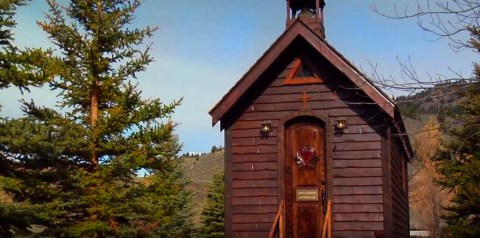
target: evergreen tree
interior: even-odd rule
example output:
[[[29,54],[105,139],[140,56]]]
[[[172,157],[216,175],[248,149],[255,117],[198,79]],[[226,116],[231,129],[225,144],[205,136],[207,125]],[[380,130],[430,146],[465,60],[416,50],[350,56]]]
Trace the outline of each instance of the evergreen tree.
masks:
[[[52,77],[52,68],[53,62],[49,56],[52,52],[39,49],[21,49],[15,46],[14,41],[14,36],[12,30],[17,26],[14,17],[18,8],[25,5],[30,1],[26,0],[0,0],[0,90],[13,86],[18,88],[23,92],[24,90],[28,91],[30,86],[38,86],[42,85]],[[12,196],[7,192],[8,188],[16,187],[19,181],[13,178],[5,177],[7,170],[9,155],[5,153],[4,145],[0,143],[0,194],[2,198],[0,201],[0,237],[11,237],[11,231],[15,231],[18,226],[26,227],[33,217],[42,214],[35,214],[35,209],[30,210],[19,204],[12,206]],[[0,121],[7,120],[0,117]]]
[[[471,89],[462,105],[463,113],[460,117],[463,123],[463,127],[450,129],[450,138],[446,144],[444,149],[439,153],[440,165],[439,172],[443,175],[439,181],[444,187],[452,190],[455,194],[452,201],[452,205],[447,208],[448,214],[446,218],[447,225],[444,230],[446,237],[480,237],[480,85],[478,81],[480,78],[480,65],[475,65],[474,77],[477,82],[472,84]],[[480,50],[480,29],[472,25],[469,29],[472,35],[470,42],[475,49]]]
[[[12,31],[16,24],[14,17],[18,7],[26,5],[29,1],[27,0],[0,0],[0,89],[6,88],[12,86],[18,87],[21,90],[28,90],[28,86],[37,86],[41,85],[50,79],[52,75],[52,71],[47,70],[49,65],[52,66],[47,55],[52,53],[49,51],[44,51],[40,49],[33,49],[29,48],[25,49],[20,49],[14,45],[14,37]]]
[[[211,149],[211,153],[214,153],[218,151],[218,150],[217,146],[213,145]]]
[[[224,173],[222,172],[214,175],[213,180],[209,187],[208,192],[207,199],[205,204],[201,213],[201,226],[199,232],[199,237],[212,238],[219,238],[224,237]]]
[[[191,233],[189,201],[190,196],[185,187],[187,182],[182,177],[182,172],[174,159],[181,146],[174,132],[175,124],[169,119],[180,101],[164,104],[158,99],[145,100],[140,97],[141,93],[132,82],[153,60],[149,53],[150,46],[143,50],[138,48],[154,33],[155,28],[131,28],[135,12],[140,5],[140,0],[71,0],[69,6],[61,6],[54,0],[49,0],[50,11],[45,22],[38,23],[61,52],[60,56],[50,58],[46,72],[55,72],[56,76],[49,84],[52,90],[58,93],[60,111],[39,106],[32,102],[24,102],[22,109],[26,116],[19,119],[4,119],[0,124],[1,182],[15,203],[2,206],[0,212],[13,221],[4,230],[11,233],[30,233],[30,225],[41,225],[41,236],[66,237],[189,237]],[[143,180],[135,177],[140,170],[148,171],[149,176]],[[41,80],[35,79],[32,84],[41,84]]]

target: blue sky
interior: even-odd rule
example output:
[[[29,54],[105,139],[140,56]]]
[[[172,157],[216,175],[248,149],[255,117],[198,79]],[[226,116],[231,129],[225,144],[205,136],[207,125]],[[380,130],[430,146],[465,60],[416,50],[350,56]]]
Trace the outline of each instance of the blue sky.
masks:
[[[282,0],[144,0],[141,8],[137,13],[136,26],[158,26],[160,30],[148,41],[153,43],[152,55],[157,59],[145,72],[139,75],[139,85],[143,92],[143,96],[147,98],[160,97],[165,103],[183,97],[183,102],[172,118],[180,124],[177,131],[184,146],[183,151],[196,152],[208,152],[212,145],[223,145],[223,136],[218,126],[211,128],[211,119],[208,112],[285,29],[286,1]],[[325,11],[327,41],[368,75],[372,71],[369,62],[377,65],[378,72],[400,78],[400,68],[396,57],[405,62],[411,60],[420,76],[426,78],[428,73],[433,74],[452,75],[449,68],[469,75],[475,58],[475,53],[466,50],[458,53],[453,52],[448,46],[448,41],[438,39],[434,36],[418,28],[415,20],[391,20],[374,13],[370,7],[375,6],[383,12],[392,14],[395,5],[414,9],[416,0],[327,0]],[[46,35],[37,27],[35,21],[43,19],[43,13],[48,10],[44,0],[34,0],[31,5],[20,9],[17,19],[19,24],[16,30],[17,45],[32,47],[51,47]],[[51,106],[56,102],[55,94],[44,88],[22,96],[14,89],[0,91],[0,102],[3,106],[0,116],[21,117],[18,100],[23,98],[36,100],[40,105]]]

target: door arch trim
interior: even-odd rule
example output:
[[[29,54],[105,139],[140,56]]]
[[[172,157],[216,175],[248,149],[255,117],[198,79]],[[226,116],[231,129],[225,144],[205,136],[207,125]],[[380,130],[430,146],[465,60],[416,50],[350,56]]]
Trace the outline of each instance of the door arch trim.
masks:
[[[277,180],[278,194],[277,200],[279,205],[285,197],[285,161],[285,132],[286,128],[291,121],[302,118],[308,118],[317,120],[323,123],[325,127],[325,162],[327,185],[326,183],[327,199],[329,200],[333,200],[333,130],[334,132],[333,125],[328,115],[319,113],[312,110],[303,110],[291,113],[279,120],[278,125],[278,143],[277,150],[278,168],[277,172],[278,182]],[[282,208],[282,215],[285,219],[285,201]],[[332,210],[332,217],[333,215],[333,209]]]

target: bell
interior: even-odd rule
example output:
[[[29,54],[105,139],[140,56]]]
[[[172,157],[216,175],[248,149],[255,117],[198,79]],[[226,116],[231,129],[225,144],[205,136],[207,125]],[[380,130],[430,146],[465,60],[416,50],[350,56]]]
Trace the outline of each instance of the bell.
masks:
[[[306,7],[305,7],[303,8],[302,8],[300,12],[297,16],[299,18],[310,18],[315,16],[315,12],[310,9]]]

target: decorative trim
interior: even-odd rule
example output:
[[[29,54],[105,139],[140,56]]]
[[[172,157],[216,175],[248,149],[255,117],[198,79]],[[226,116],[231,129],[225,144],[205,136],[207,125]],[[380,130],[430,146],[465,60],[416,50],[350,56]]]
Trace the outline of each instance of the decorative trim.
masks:
[[[381,143],[382,145],[382,159],[383,197],[384,213],[383,211],[384,221],[384,237],[393,237],[393,218],[392,191],[391,168],[391,131],[390,126],[384,135],[382,135]]]
[[[316,76],[299,77],[295,77],[302,65],[302,63],[306,64],[311,70],[312,68],[310,64],[309,64],[305,61],[303,61],[299,58],[295,58],[291,69],[285,80],[283,81],[282,85],[297,85],[312,84],[321,83],[324,81],[322,80]]]
[[[232,173],[231,169],[232,159],[232,134],[231,129],[226,129],[224,135],[225,144],[224,159],[225,159],[224,166],[225,185],[224,198],[224,206],[225,210],[224,219],[224,225],[225,237],[229,238],[233,236],[233,231],[232,227],[233,223],[231,206],[232,204]]]

